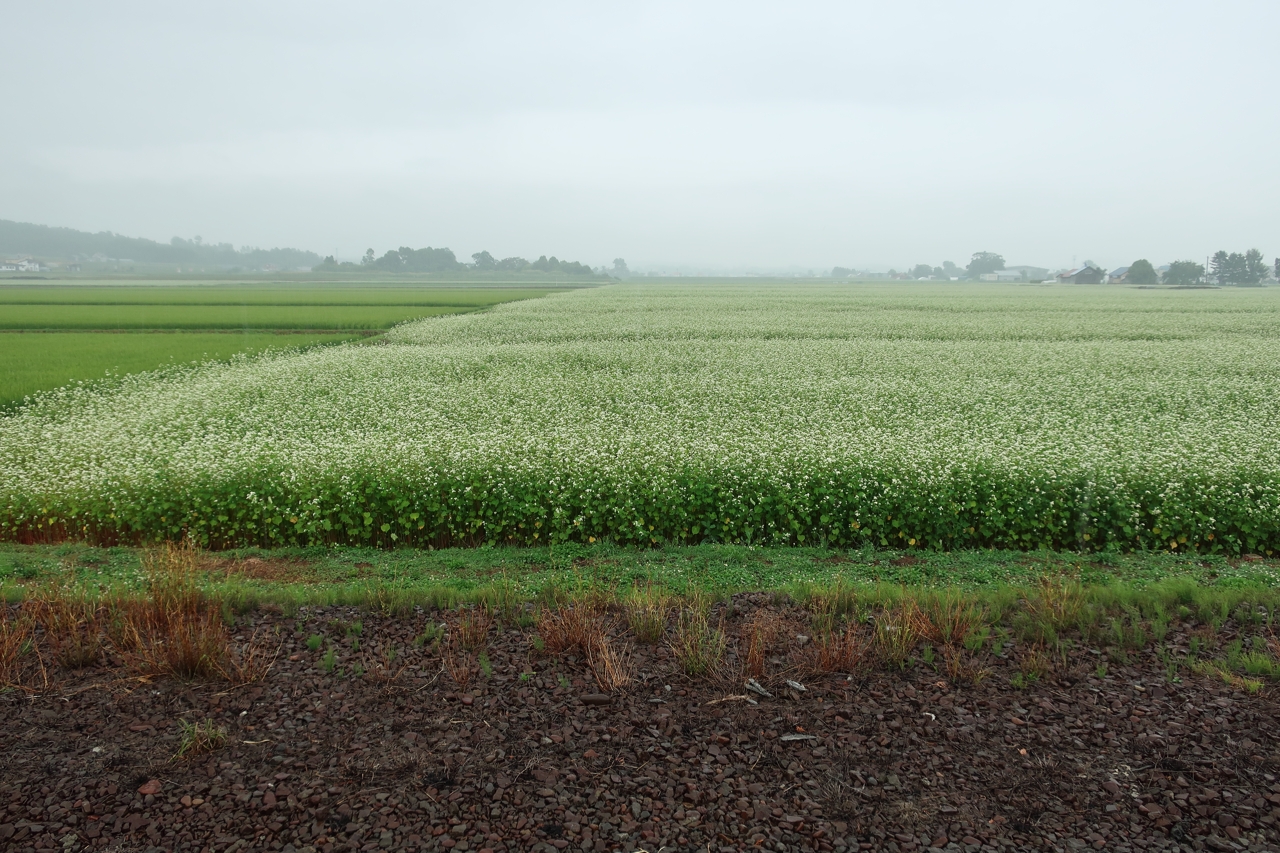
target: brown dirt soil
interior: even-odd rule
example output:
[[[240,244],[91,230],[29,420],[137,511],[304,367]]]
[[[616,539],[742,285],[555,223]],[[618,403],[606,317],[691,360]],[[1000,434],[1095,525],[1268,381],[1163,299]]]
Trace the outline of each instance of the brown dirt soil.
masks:
[[[296,583],[315,582],[318,577],[311,563],[298,559],[261,558],[257,557],[237,558],[206,558],[200,560],[200,568],[205,571],[229,578],[236,577],[283,583]]]
[[[483,651],[413,642],[429,624],[457,624],[456,614],[422,613],[400,620],[345,608],[310,608],[292,618],[262,613],[241,619],[238,642],[265,630],[282,649],[266,679],[249,685],[122,679],[119,671],[64,672],[45,693],[0,693],[0,850],[324,851],[345,850],[901,850],[1273,850],[1280,847],[1276,694],[1268,686],[1255,695],[1198,675],[1170,685],[1153,650],[1098,678],[1099,652],[1083,645],[1025,691],[1011,687],[1020,649],[965,660],[966,676],[949,680],[942,660],[898,670],[872,664],[855,676],[811,673],[812,645],[792,636],[772,650],[763,684],[772,698],[746,692],[732,645],[717,678],[690,679],[679,672],[666,645],[634,647],[629,687],[604,696],[583,659],[534,653],[529,629],[494,626]],[[737,597],[725,631],[736,638],[759,609],[772,609],[789,630],[808,621],[799,611],[751,594]],[[212,721],[227,737],[214,751],[177,758],[180,722]],[[1185,647],[1191,626],[1174,624],[1168,643]],[[323,666],[329,644],[337,651],[334,672]],[[324,636],[325,647],[308,649],[311,635]],[[804,682],[804,692],[786,686],[787,677]]]

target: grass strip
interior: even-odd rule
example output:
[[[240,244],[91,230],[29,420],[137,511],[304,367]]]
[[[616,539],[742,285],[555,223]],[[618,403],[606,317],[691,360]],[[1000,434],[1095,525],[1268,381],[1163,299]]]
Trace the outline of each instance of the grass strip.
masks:
[[[673,546],[652,549],[567,544],[549,547],[493,547],[428,550],[388,550],[341,547],[235,550],[202,554],[202,586],[239,607],[267,605],[291,608],[306,605],[453,605],[486,600],[499,592],[525,600],[558,597],[578,589],[621,595],[632,589],[657,587],[676,595],[704,593],[720,596],[746,591],[773,591],[807,599],[831,589],[857,589],[862,597],[891,598],[904,590],[959,590],[993,600],[1006,600],[1048,578],[1070,579],[1098,601],[1130,602],[1153,596],[1223,595],[1228,602],[1280,598],[1280,562],[1158,552],[1104,553],[982,551],[928,552],[873,549],[769,548],[723,545]],[[99,547],[71,542],[54,545],[0,544],[0,590],[8,600],[20,600],[28,586],[55,581],[106,590],[134,590],[143,586],[143,548]]]

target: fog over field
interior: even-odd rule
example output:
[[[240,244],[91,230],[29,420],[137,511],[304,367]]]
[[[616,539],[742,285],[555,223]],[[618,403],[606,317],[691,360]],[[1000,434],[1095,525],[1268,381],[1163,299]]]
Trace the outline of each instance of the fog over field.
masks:
[[[7,118],[0,139],[1,218],[167,239],[175,234],[246,245],[295,246],[354,259],[368,247],[450,246],[462,259],[477,251],[533,257],[551,251],[598,266],[622,255],[634,269],[780,270],[959,262],[980,249],[1000,252],[1009,262],[1058,267],[1088,258],[1110,267],[1144,257],[1158,263],[1255,245],[1275,255],[1280,181],[1273,155],[1280,121],[1272,106],[1280,6],[1272,2],[659,4],[225,3],[216,5],[64,2],[7,7],[0,90]]]

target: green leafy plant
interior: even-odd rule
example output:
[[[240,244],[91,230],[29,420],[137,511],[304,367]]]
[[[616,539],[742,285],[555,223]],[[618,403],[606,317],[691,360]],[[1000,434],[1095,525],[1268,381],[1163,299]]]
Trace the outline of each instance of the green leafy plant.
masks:
[[[414,638],[413,643],[415,647],[421,648],[439,641],[443,635],[443,630],[438,624],[427,624],[421,633]]]
[[[193,723],[180,718],[178,722],[180,729],[179,745],[175,758],[179,758],[213,752],[225,745],[227,738],[226,732],[215,724],[213,720]]]
[[[990,636],[991,630],[989,626],[984,625],[974,628],[964,639],[963,644],[966,649],[971,652],[978,652],[986,645]]]
[[[306,643],[308,649],[313,652],[318,650],[323,643],[323,637],[320,635],[311,635],[308,639]]]

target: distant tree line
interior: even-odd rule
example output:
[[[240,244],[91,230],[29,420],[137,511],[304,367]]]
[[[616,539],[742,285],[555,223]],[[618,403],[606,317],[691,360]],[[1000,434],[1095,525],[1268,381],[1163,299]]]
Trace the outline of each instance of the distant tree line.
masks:
[[[1264,260],[1261,252],[1256,249],[1251,249],[1244,253],[1228,253],[1224,250],[1220,250],[1213,255],[1210,264],[1210,275],[1220,284],[1232,284],[1255,285],[1260,284],[1270,277],[1271,270]]]
[[[1123,281],[1132,284],[1147,284],[1194,285],[1211,281],[1221,285],[1259,285],[1271,278],[1273,271],[1259,250],[1251,249],[1243,253],[1218,252],[1212,257],[1208,271],[1203,264],[1188,260],[1173,261],[1162,274],[1148,259],[1137,259],[1126,269]],[[964,278],[977,281],[983,275],[1006,269],[1004,258],[997,253],[982,251],[973,254],[970,261],[963,270],[947,260],[941,267],[918,264],[902,276],[912,279],[941,279]],[[856,274],[856,270],[837,266],[830,271],[833,277],[847,277]],[[1274,277],[1280,280],[1280,257],[1274,260]],[[888,273],[892,277],[900,275],[892,268]],[[1086,261],[1085,266],[1097,267],[1090,261]]]
[[[460,262],[453,251],[447,247],[414,249],[404,246],[377,257],[372,248],[368,249],[359,264],[338,261],[330,255],[315,267],[315,271],[348,271],[371,270],[396,273],[431,273],[477,271],[506,272],[543,272],[567,275],[593,275],[597,273],[590,267],[579,262],[562,261],[553,256],[549,258],[544,255],[532,262],[520,257],[495,259],[489,251],[474,252],[471,264]]]
[[[230,243],[207,244],[199,236],[188,239],[175,237],[167,244],[143,238],[126,237],[108,231],[93,233],[67,228],[0,220],[0,255],[29,255],[40,258],[79,261],[89,261],[99,257],[105,260],[124,260],[145,264],[164,264],[233,267],[258,267],[269,265],[290,268],[309,267],[321,260],[315,252],[290,248],[263,249],[251,246],[236,248]]]
[[[1208,281],[1223,285],[1259,285],[1271,278],[1273,272],[1258,249],[1251,249],[1243,253],[1219,251],[1212,256],[1208,270],[1204,265],[1194,261],[1184,260],[1172,262],[1160,280],[1165,284],[1180,285],[1195,285]],[[1143,271],[1140,282],[1133,274],[1138,264],[1147,262],[1139,261],[1129,268],[1128,281],[1138,283],[1156,283]],[[1280,279],[1280,258],[1276,258],[1274,268],[1276,277]]]

